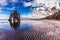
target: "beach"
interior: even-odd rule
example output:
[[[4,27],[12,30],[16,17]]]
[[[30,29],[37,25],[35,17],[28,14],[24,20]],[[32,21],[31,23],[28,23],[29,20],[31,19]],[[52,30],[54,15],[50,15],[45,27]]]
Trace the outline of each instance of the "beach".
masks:
[[[22,20],[20,21],[20,26],[16,28],[13,27],[11,27],[10,23],[7,21],[4,22],[2,21],[0,22],[0,40],[60,40],[60,21],[57,20]],[[7,26],[7,27],[6,27]],[[6,28],[5,27],[6,27]]]

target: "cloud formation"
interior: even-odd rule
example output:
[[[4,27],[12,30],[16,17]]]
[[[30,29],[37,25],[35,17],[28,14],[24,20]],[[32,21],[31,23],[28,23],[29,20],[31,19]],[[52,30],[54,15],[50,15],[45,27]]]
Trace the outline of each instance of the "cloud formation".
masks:
[[[0,0],[0,6],[6,6],[8,4],[7,1],[8,0]]]
[[[4,6],[8,5],[9,1],[8,3],[8,0],[0,0],[0,6]],[[15,3],[19,2],[17,1],[19,0],[10,0],[10,2]]]
[[[9,15],[4,14],[0,14],[0,19],[8,19]]]
[[[10,8],[3,8],[1,9],[10,10],[15,10],[15,6],[14,6]]]
[[[53,11],[52,13],[51,8],[56,7],[58,10],[59,8],[57,2],[58,4],[58,0],[33,0],[32,2],[28,2],[28,3],[26,1],[24,4],[25,7],[29,7],[27,5],[34,7],[37,7],[33,9],[35,10],[33,10],[32,14],[28,15],[29,18],[37,18],[37,19],[45,17],[53,14]],[[47,11],[43,11],[47,8],[48,10]],[[29,3],[30,3],[31,4],[27,4]],[[54,12],[56,12],[55,10]]]
[[[42,14],[40,15],[40,14],[38,14],[38,13],[46,13],[45,11],[43,12],[41,12],[37,10],[42,9],[43,11],[47,7],[47,8],[51,8],[54,7],[55,5],[56,7],[59,8],[59,7],[57,7],[59,5],[57,4],[57,0],[33,0],[33,1],[25,2],[25,1],[19,1],[24,4],[23,5],[24,7],[28,7],[30,6],[33,7],[34,9],[32,9],[33,10],[33,13],[31,15],[33,15],[33,16],[31,16],[29,15],[29,17],[32,17],[35,16],[36,18],[38,17],[38,18],[43,15]],[[0,6],[6,6],[6,5],[9,5],[8,0],[0,0]],[[14,6],[9,8],[9,7],[5,8],[4,7],[0,7],[0,12],[2,12],[2,9],[5,9],[5,10],[14,10],[15,8]],[[10,2],[13,2],[11,4],[18,3],[19,0],[9,0]],[[36,15],[34,13],[37,13]],[[37,11],[37,12],[34,12]],[[50,14],[52,14],[50,13]],[[35,7],[35,8],[34,7]],[[38,14],[38,15],[37,14]],[[36,15],[37,15],[37,16]]]
[[[30,2],[23,2],[24,7],[27,7],[32,5],[32,3]]]
[[[17,0],[10,0],[10,1],[15,3],[19,1]]]
[[[32,4],[32,7],[38,7],[42,5],[46,5],[44,6],[47,7],[51,8],[55,6],[57,6],[57,2],[59,1],[56,0],[34,0],[31,2],[26,2],[25,1],[24,6],[31,6]]]

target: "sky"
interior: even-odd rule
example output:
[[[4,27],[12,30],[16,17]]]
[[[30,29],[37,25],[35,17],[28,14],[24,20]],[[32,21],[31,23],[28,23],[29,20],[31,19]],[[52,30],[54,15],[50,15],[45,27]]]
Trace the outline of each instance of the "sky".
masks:
[[[0,13],[3,13],[3,14],[9,14],[12,13],[14,10],[17,10],[21,15],[27,15],[28,13],[32,11],[31,9],[33,8],[31,6],[29,6],[30,5],[30,3],[27,4],[25,4],[25,2],[31,2],[32,0],[0,0]],[[29,5],[28,5],[29,4]],[[27,7],[28,6],[28,7]]]
[[[31,13],[37,9],[37,8],[44,7],[48,7],[52,8],[54,6],[58,6],[58,9],[60,5],[60,1],[58,1],[58,4],[58,5],[53,4],[56,2],[57,2],[57,0],[0,0],[0,18],[4,17],[4,16],[8,15],[9,17],[9,13],[10,14],[15,10],[16,10],[22,15],[26,15],[33,14]],[[53,3],[53,1],[54,1],[54,2]],[[50,4],[50,5],[49,6],[49,4]],[[3,17],[1,17],[1,16],[2,16]]]

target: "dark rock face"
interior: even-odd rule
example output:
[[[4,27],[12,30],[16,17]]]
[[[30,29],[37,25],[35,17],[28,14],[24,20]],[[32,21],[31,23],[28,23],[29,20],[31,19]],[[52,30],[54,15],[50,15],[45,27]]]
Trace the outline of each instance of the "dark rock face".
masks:
[[[20,14],[16,11],[15,11],[10,15],[9,20],[10,26],[14,28],[14,30],[18,28],[20,24]]]
[[[11,21],[15,22],[18,21],[16,22],[20,22],[20,14],[16,11],[15,11],[10,15],[9,20],[9,21],[13,22]]]

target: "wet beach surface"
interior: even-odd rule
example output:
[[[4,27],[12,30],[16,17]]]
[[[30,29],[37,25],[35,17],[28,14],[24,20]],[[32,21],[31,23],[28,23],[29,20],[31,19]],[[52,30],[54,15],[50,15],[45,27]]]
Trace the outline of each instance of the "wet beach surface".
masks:
[[[21,19],[20,24],[15,24],[15,27],[14,24],[9,24],[11,23],[6,20],[0,20],[0,40],[60,40],[60,21],[54,20],[22,20]],[[20,26],[17,26],[18,25]]]

